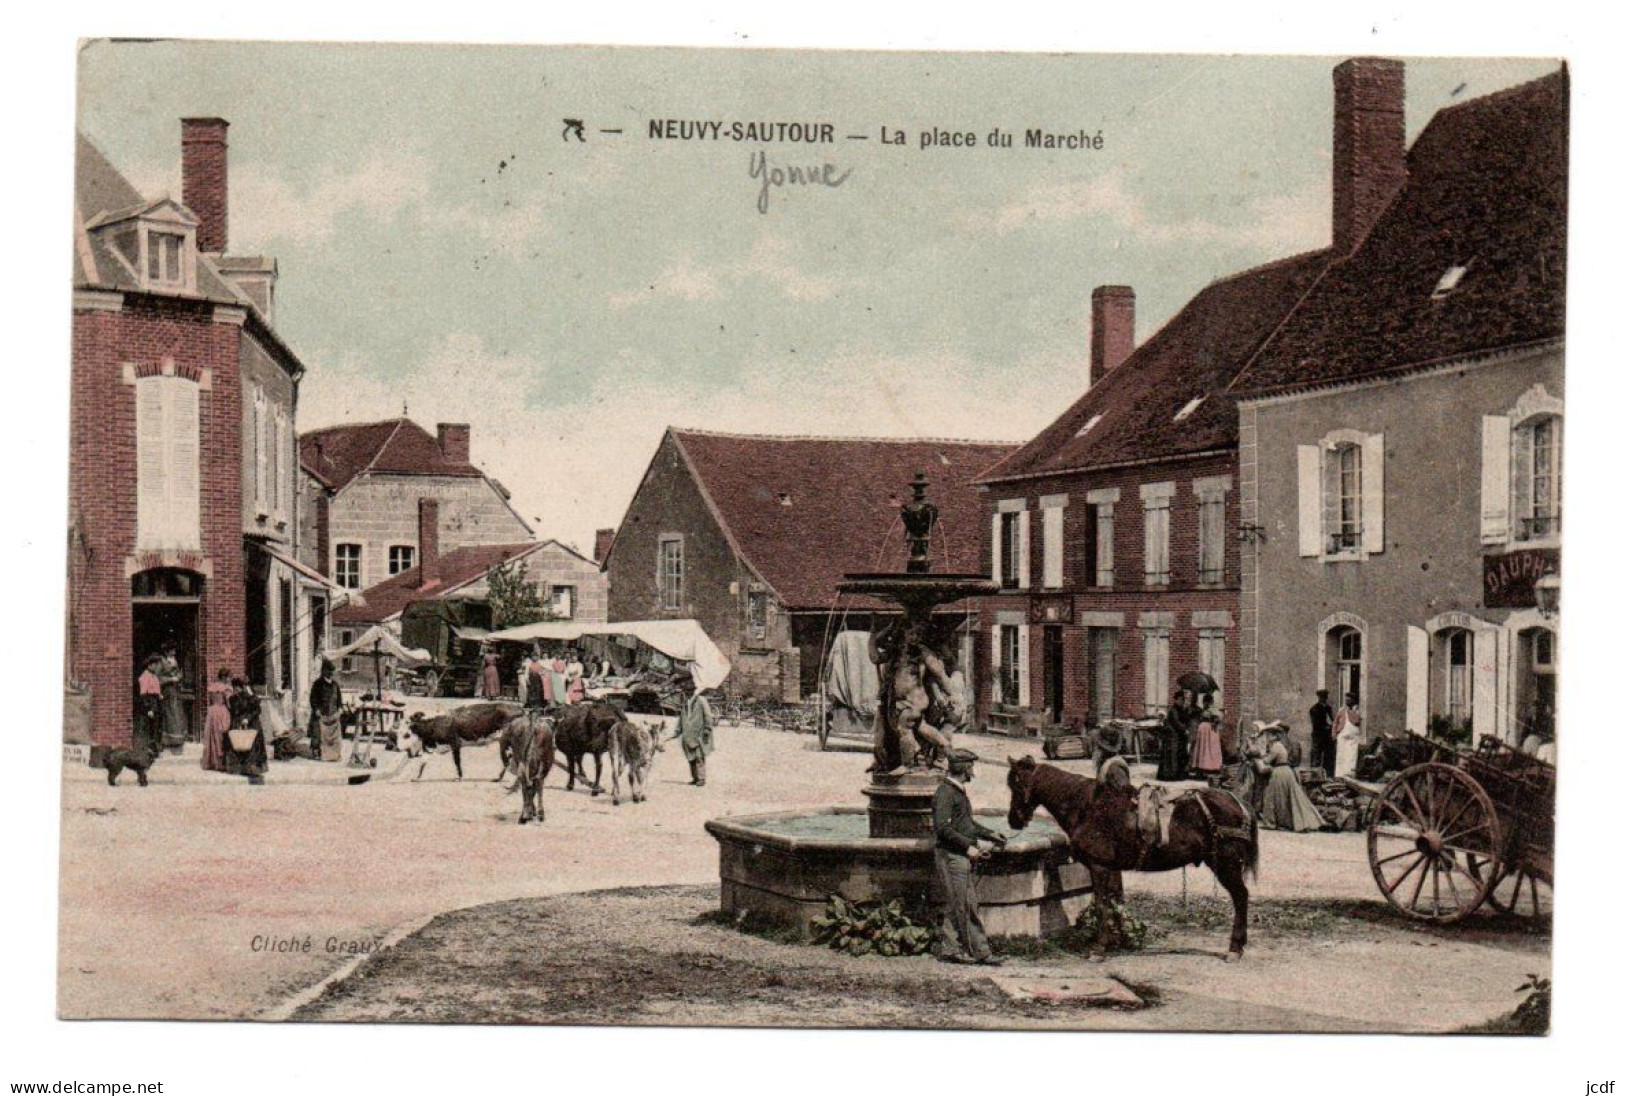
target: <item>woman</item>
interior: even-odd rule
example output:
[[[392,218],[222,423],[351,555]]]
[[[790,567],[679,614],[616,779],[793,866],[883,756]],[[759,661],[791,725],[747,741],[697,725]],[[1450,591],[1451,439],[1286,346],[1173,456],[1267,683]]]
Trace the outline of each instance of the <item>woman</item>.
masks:
[[[226,772],[225,752],[227,735],[233,724],[230,702],[234,690],[229,669],[221,668],[218,672],[216,681],[207,687],[207,709],[201,766],[205,771]]]
[[[163,744],[173,753],[180,753],[188,735],[187,721],[180,687],[185,677],[178,660],[176,647],[171,645],[165,648],[157,673],[161,688],[163,716]]]
[[[1317,830],[1324,826],[1324,821],[1300,785],[1290,759],[1290,754],[1286,740],[1290,728],[1283,724],[1270,729],[1272,740],[1263,758],[1270,771],[1264,789],[1260,825],[1266,828],[1302,832]]]
[[[1190,767],[1207,779],[1209,783],[1216,786],[1224,766],[1222,745],[1218,730],[1220,717],[1211,704],[1211,698],[1205,698],[1198,718]]]
[[[479,692],[480,697],[491,700],[499,699],[502,693],[497,655],[493,652],[488,652],[484,656]]]
[[[1165,714],[1161,730],[1162,744],[1156,778],[1159,782],[1176,782],[1186,780],[1189,775],[1190,760],[1189,753],[1191,724],[1196,713],[1188,692],[1180,690],[1174,701]]]
[[[524,679],[524,707],[533,710],[543,710],[551,704],[551,694],[547,682],[547,668],[543,660],[540,645],[536,644],[533,648],[530,656],[521,668],[521,673]]]
[[[246,776],[251,784],[263,784],[267,763],[265,739],[260,723],[261,700],[242,677],[232,678],[233,691],[228,701],[234,731],[250,730],[254,733],[248,750],[238,750],[229,733],[224,742],[225,772]]]
[[[138,747],[143,745],[156,757],[161,749],[163,712],[162,697],[162,686],[158,672],[162,663],[161,657],[155,653],[148,656],[143,671],[138,678],[138,723],[135,743]]]
[[[1334,719],[1333,732],[1335,743],[1335,765],[1334,778],[1355,777],[1363,734],[1361,726],[1362,721],[1357,698],[1352,692],[1345,696],[1345,704]]]
[[[572,704],[582,702],[585,698],[585,668],[577,655],[572,655],[566,667],[567,699]]]

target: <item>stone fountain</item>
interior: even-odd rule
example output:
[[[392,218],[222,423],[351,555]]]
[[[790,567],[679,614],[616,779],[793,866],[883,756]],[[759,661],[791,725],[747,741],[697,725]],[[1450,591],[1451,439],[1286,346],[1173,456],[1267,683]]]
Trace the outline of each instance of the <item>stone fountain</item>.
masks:
[[[839,588],[843,594],[868,595],[897,606],[901,613],[871,635],[870,650],[881,684],[868,786],[862,789],[869,805],[710,820],[705,828],[720,843],[721,909],[735,916],[750,915],[806,932],[833,893],[854,901],[897,898],[935,903],[931,802],[943,772],[940,764],[948,739],[931,721],[952,695],[943,653],[951,650],[959,622],[937,611],[966,598],[995,593],[997,585],[978,574],[932,573],[929,546],[938,516],[924,474],[916,474],[901,514],[910,552],[904,572],[850,573]],[[983,921],[990,935],[1035,936],[1065,929],[1075,918],[1090,887],[1086,870],[1070,861],[1066,838],[1054,825],[1037,819],[1024,830],[1011,833],[1005,849],[977,869]],[[982,811],[984,824],[1008,833],[998,811]],[[984,764],[982,773],[1000,774],[1003,770]]]

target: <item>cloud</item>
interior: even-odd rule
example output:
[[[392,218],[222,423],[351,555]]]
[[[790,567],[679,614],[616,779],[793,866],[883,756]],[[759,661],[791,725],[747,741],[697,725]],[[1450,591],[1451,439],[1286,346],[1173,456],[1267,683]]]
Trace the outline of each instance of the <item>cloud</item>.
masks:
[[[768,285],[783,299],[800,304],[828,300],[842,290],[867,284],[869,278],[813,273],[795,261],[791,242],[773,233],[761,233],[743,258],[706,267],[697,265],[687,256],[674,261],[642,286],[609,293],[606,298],[608,305],[618,309],[673,299],[689,302],[718,300],[754,283]]]
[[[323,246],[332,240],[338,218],[355,213],[385,225],[394,222],[428,202],[430,166],[422,155],[398,148],[378,149],[360,154],[344,164],[330,164],[307,176],[291,177],[260,162],[233,166],[230,182],[234,240],[242,240],[247,248],[264,248],[278,241],[305,247]]]

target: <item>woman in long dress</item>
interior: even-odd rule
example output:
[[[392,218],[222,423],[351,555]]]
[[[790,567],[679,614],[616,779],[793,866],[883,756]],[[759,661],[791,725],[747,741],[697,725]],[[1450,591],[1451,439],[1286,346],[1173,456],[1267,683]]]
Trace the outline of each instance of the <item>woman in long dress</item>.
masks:
[[[1260,825],[1266,828],[1303,832],[1321,829],[1325,822],[1298,782],[1285,739],[1288,730],[1284,725],[1274,729],[1273,739],[1264,756],[1269,772],[1264,790]]]
[[[165,649],[158,671],[161,688],[163,719],[163,744],[173,753],[179,753],[187,738],[187,723],[181,689],[184,675],[177,658],[176,649],[172,646]]]
[[[268,762],[266,743],[261,721],[261,700],[242,677],[232,678],[233,691],[228,701],[233,730],[252,730],[253,736],[248,750],[238,750],[228,734],[225,741],[224,756],[226,772],[247,777],[252,784],[263,784]]]
[[[1335,741],[1335,765],[1334,778],[1342,778],[1356,775],[1359,753],[1363,738],[1362,721],[1357,699],[1352,693],[1345,698],[1345,704],[1334,719],[1333,734]]]
[[[497,654],[493,653],[488,653],[484,655],[479,694],[483,698],[491,700],[499,699],[502,694]]]
[[[232,725],[232,717],[229,705],[234,689],[231,683],[229,670],[221,667],[216,680],[207,687],[208,704],[205,725],[201,765],[204,770],[224,772],[226,768],[226,736]]]
[[[1212,783],[1216,781],[1222,772],[1224,763],[1222,745],[1218,729],[1220,718],[1210,705],[1206,704],[1198,718],[1190,767]]]

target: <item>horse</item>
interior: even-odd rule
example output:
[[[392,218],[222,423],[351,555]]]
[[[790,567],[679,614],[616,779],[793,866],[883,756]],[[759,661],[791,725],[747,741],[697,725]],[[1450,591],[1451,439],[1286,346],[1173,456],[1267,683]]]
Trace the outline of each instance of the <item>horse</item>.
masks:
[[[658,734],[647,725],[621,718],[611,729],[612,804],[618,806],[620,802],[620,782],[623,771],[627,776],[631,799],[634,803],[646,801],[645,785],[656,754],[664,749]]]
[[[534,819],[538,823],[546,821],[543,800],[544,785],[555,760],[554,725],[551,719],[528,712],[511,720],[503,729],[500,745],[505,766],[499,780],[511,767],[515,774],[515,782],[506,791],[522,790],[523,802],[518,821],[521,826]]]
[[[587,701],[566,706],[556,714],[554,729],[556,747],[566,760],[568,777],[566,791],[573,790],[578,774],[585,785],[584,757],[592,755],[596,770],[590,788],[593,796],[602,794],[601,780],[603,757],[611,748],[611,729],[624,718],[620,709],[606,701]]]
[[[1136,789],[1089,779],[1027,757],[1010,759],[1008,782],[1011,797],[1008,820],[1011,829],[1024,829],[1040,806],[1049,812],[1069,839],[1072,855],[1089,870],[1102,916],[1090,946],[1091,958],[1098,961],[1120,934],[1121,873],[1125,871],[1163,871],[1206,864],[1230,896],[1235,910],[1226,962],[1239,961],[1247,943],[1248,876],[1256,879],[1258,862],[1258,825],[1256,816],[1230,793],[1205,787],[1172,798],[1167,840],[1159,842],[1157,832],[1143,833],[1138,817]]]

